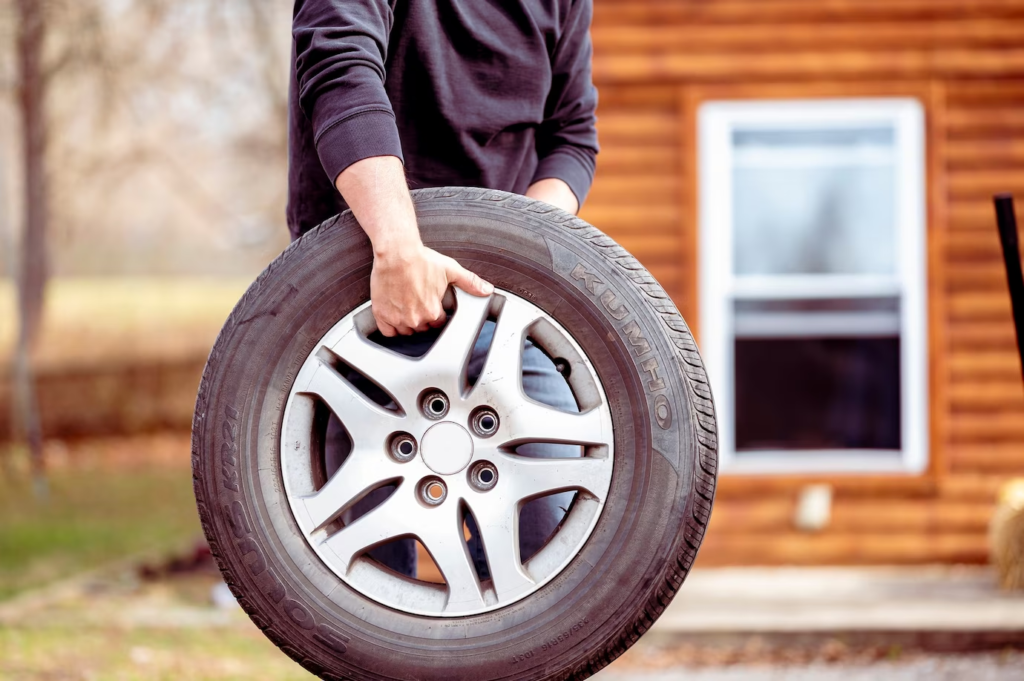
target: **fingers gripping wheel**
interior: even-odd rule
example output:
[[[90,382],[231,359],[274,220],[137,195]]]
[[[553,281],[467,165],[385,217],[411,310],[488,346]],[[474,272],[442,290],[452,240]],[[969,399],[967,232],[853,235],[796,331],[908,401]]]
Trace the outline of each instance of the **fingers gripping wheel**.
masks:
[[[585,678],[625,651],[679,589],[701,543],[711,510],[717,464],[714,409],[700,357],[685,324],[655,280],[627,253],[590,225],[541,203],[501,192],[466,189],[435,189],[413,192],[424,242],[495,285],[494,293],[480,298],[456,290],[445,327],[414,353],[378,340],[367,296],[372,252],[351,213],[331,220],[296,242],[263,273],[232,313],[210,357],[200,389],[193,432],[195,489],[202,523],[226,578],[249,615],[286,652],[322,678],[521,679]]]

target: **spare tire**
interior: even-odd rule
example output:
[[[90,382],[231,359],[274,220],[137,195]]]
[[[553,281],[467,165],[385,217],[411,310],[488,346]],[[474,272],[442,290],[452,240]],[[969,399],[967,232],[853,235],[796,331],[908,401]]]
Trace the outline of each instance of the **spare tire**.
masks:
[[[288,655],[324,679],[583,679],[607,665],[644,634],[680,588],[698,552],[711,513],[717,466],[715,414],[709,384],[692,335],[662,287],[630,254],[587,222],[542,203],[502,191],[438,187],[412,192],[423,240],[496,285],[493,296],[449,295],[450,321],[422,356],[400,355],[381,344],[368,306],[371,246],[352,214],[345,212],[297,240],[262,273],[233,310],[212,351],[200,387],[193,426],[193,483],[202,525],[228,585],[257,626]],[[556,409],[524,391],[521,377],[524,347],[549,360],[572,391],[573,409]],[[517,528],[524,508],[554,492],[561,494],[561,520],[539,548],[526,555]],[[412,538],[434,559],[443,579],[402,575],[370,549]],[[340,423],[351,452],[337,470],[326,463],[331,420]],[[493,339],[476,377],[466,366],[486,324]],[[556,443],[577,453],[554,459],[523,452],[536,443]],[[474,563],[466,537],[479,532],[486,568]],[[373,510],[353,513],[374,494]]]

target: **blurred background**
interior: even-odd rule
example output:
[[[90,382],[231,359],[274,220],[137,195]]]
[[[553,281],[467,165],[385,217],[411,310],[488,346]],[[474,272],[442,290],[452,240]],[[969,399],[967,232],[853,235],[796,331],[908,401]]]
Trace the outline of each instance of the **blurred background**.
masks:
[[[695,668],[696,679],[739,664],[742,679],[784,668],[820,679],[869,674],[1010,678],[1024,666],[1024,598],[1024,491],[1013,482],[1024,474],[1024,392],[991,196],[1001,191],[1024,193],[1024,0],[594,0],[594,77],[600,91],[598,171],[583,216],[634,252],[666,288],[695,332],[712,376],[721,428],[721,477],[714,515],[691,582],[649,638],[601,675],[631,679]],[[191,496],[189,430],[199,375],[217,331],[248,283],[289,243],[285,225],[287,84],[291,3],[283,0],[0,0],[0,678],[301,678],[309,676],[265,641],[219,585],[200,534]]]

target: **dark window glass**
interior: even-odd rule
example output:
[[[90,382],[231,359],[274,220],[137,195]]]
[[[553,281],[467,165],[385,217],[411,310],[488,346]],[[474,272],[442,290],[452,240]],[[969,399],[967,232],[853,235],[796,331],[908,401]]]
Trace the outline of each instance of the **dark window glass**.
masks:
[[[900,379],[900,342],[898,337],[862,337],[856,338],[738,338],[735,343],[735,439],[737,452],[755,450],[872,449],[897,450],[901,448]]]

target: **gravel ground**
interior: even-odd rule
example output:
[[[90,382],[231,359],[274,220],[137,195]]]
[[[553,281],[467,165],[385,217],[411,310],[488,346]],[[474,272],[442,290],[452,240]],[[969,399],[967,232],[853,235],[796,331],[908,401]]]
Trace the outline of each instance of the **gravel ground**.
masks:
[[[686,668],[681,666],[659,670],[641,670],[615,665],[592,678],[601,681],[834,681],[1024,681],[1024,651],[1004,651],[1004,652],[963,655],[916,654],[901,660],[866,663],[826,663],[818,662],[802,665],[768,664],[748,664],[719,667]]]
[[[217,575],[204,572],[145,581],[134,571],[73,580],[0,604],[0,681],[66,680],[73,681],[183,679],[202,681],[234,679],[300,680],[313,678],[287,658],[254,627],[231,599],[219,599]],[[708,645],[659,645],[644,638],[611,666],[594,677],[598,681],[910,681],[1024,681],[1024,651],[1010,650],[983,654],[941,655],[890,648],[850,648],[832,640],[811,649],[774,649],[753,638],[738,649],[717,649]]]

